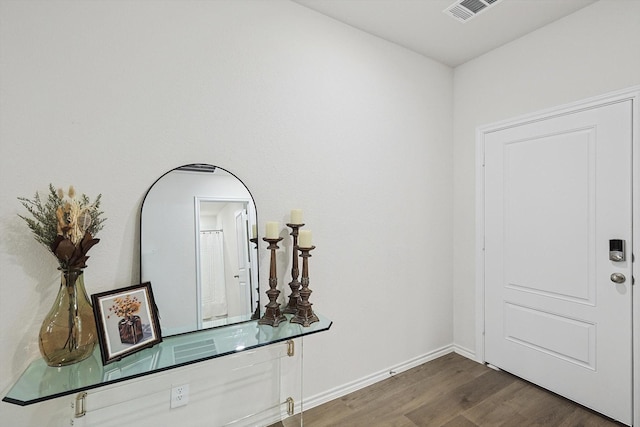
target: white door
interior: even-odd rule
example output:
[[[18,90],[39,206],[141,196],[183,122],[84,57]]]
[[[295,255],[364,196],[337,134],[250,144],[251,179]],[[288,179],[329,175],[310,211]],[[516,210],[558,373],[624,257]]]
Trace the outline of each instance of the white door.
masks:
[[[239,294],[240,300],[241,313],[248,313],[252,311],[251,302],[251,290],[248,263],[249,265],[249,245],[247,229],[247,213],[245,208],[243,210],[236,213],[235,218],[237,245],[237,258],[238,270],[237,277],[240,290]]]
[[[632,102],[628,100],[511,126],[484,135],[485,213],[485,360],[489,363],[627,424],[632,421],[632,282],[631,259],[632,213],[631,173],[632,167]],[[626,245],[626,260],[617,262],[609,259],[609,239],[623,239]],[[627,277],[623,283],[613,283],[611,276],[615,272]]]

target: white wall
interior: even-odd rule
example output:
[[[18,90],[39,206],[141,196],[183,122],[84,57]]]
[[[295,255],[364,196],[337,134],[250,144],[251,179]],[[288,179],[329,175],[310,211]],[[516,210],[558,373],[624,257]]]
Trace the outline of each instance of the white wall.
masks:
[[[475,131],[478,126],[640,84],[640,2],[633,0],[602,0],[554,23],[456,68],[454,76],[454,262],[454,332],[456,344],[473,352],[476,348],[475,331]]]
[[[19,1],[0,2],[0,234],[0,391],[4,394],[32,359],[39,357],[36,338],[39,326],[56,293],[56,265],[52,257],[34,241],[17,214],[23,211],[15,197],[46,191],[49,181],[58,187],[72,184],[92,197],[101,192],[107,219],[100,244],[92,249],[85,280],[90,293],[128,285],[138,281],[138,209],[146,189],[166,170],[195,161],[219,165],[239,175],[255,196],[260,220],[287,221],[290,208],[304,208],[307,228],[313,230],[316,248],[310,261],[314,308],[336,321],[331,331],[305,339],[305,394],[311,397],[452,344],[452,199],[452,69],[341,24],[288,1]],[[69,413],[65,402],[55,401],[25,408],[0,402],[0,418],[18,426],[47,426]],[[265,249],[261,247],[261,266],[266,266]]]

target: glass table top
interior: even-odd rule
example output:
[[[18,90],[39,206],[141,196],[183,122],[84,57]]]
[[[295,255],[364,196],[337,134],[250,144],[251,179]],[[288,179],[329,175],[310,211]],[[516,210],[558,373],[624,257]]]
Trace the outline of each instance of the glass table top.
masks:
[[[144,349],[115,362],[102,366],[99,345],[94,351],[93,355],[81,362],[66,367],[48,367],[43,359],[34,360],[29,366],[2,400],[6,402],[23,406],[155,373],[280,342],[328,330],[333,323],[321,314],[315,313],[320,320],[307,327],[284,321],[276,328],[253,321],[163,338],[162,342],[151,348]],[[289,320],[293,315],[286,315]]]

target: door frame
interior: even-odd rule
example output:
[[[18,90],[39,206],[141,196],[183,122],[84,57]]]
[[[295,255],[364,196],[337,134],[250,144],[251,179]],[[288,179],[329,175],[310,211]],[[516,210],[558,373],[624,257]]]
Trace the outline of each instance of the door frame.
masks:
[[[640,258],[640,86],[635,86],[630,88],[551,108],[506,120],[481,126],[476,129],[476,229],[475,252],[476,256],[475,285],[476,296],[475,305],[475,322],[476,326],[475,337],[475,357],[478,362],[485,363],[485,345],[484,341],[485,319],[485,282],[484,231],[485,226],[484,207],[485,184],[484,179],[484,134],[524,124],[569,114],[588,109],[628,100],[632,101],[632,233],[632,241],[629,246],[631,253],[637,251]],[[640,335],[640,277],[638,283],[631,286],[632,298],[632,312],[633,384],[633,425],[640,426]],[[632,265],[634,279],[637,274],[639,262],[634,258]]]

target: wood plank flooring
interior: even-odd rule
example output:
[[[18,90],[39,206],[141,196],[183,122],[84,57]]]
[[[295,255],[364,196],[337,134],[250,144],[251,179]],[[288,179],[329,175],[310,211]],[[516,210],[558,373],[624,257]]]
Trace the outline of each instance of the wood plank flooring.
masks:
[[[504,372],[496,371],[459,355],[452,353],[315,408],[303,411],[304,427],[346,426],[351,427],[412,427],[421,426],[464,427],[491,426],[504,427],[547,426],[562,427],[623,426],[570,401]],[[299,420],[290,419],[275,426],[299,425]]]

